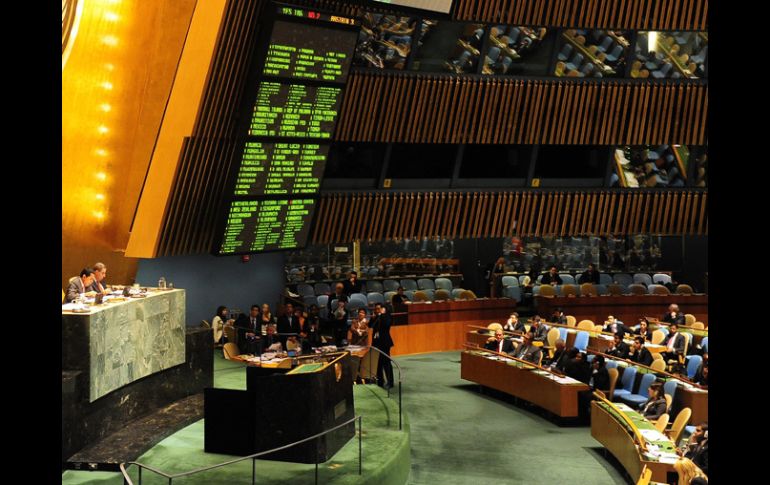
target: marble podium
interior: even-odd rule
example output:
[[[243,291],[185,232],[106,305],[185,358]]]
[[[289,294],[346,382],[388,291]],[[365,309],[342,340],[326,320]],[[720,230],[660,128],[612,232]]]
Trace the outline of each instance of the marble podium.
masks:
[[[89,384],[89,403],[94,401],[134,381],[181,364],[185,363],[185,291],[180,289],[149,292],[146,297],[92,307],[92,311],[88,313],[75,313],[62,311],[62,369],[70,371],[78,370],[85,373]]]

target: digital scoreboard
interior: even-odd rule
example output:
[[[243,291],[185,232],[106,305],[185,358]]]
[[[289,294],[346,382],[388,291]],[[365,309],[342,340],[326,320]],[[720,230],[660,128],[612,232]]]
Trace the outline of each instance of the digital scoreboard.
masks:
[[[233,195],[240,196],[315,194],[320,190],[320,184],[330,146],[311,143],[276,143],[247,141],[238,172]]]
[[[243,140],[233,158],[229,159],[229,170],[223,196],[216,240],[212,252],[217,255],[246,254],[265,251],[297,249],[306,245],[332,139],[336,125],[358,35],[359,28],[355,19],[284,5],[276,5],[272,26],[260,39],[241,111],[248,115],[241,117],[235,136]]]
[[[316,202],[316,199],[280,199],[276,200],[235,200],[230,203],[223,239],[219,251],[220,255],[249,253],[282,249],[291,249],[303,247],[306,243]]]
[[[330,139],[333,133],[338,112],[342,99],[342,88],[338,87],[309,86],[302,84],[284,84],[273,82],[261,82],[259,88],[256,102],[253,109],[250,128],[248,134],[254,136]]]
[[[263,75],[285,78],[305,79],[332,82],[344,82],[352,61],[352,55],[335,46],[347,46],[356,42],[357,32],[326,28],[318,26],[298,24],[278,20],[275,24],[263,70]]]

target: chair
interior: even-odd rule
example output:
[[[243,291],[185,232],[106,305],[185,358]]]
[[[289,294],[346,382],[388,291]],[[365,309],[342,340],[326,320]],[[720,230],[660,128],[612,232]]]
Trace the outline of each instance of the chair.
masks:
[[[584,296],[598,296],[598,292],[595,286],[591,283],[584,283],[580,285],[580,294]]]
[[[363,306],[367,306],[368,302],[366,294],[362,293],[352,293],[349,298],[349,303],[358,302]]]
[[[325,295],[331,293],[331,289],[329,284],[325,283],[316,283],[313,285],[314,289],[315,295]]]
[[[540,293],[541,285],[537,284],[539,285],[534,286],[532,292],[533,296],[538,296]]]
[[[572,53],[573,49],[572,45],[569,43],[565,43],[564,47],[562,49],[557,56],[559,61],[566,61]]]
[[[675,293],[681,295],[692,295],[694,292],[691,286],[686,284],[681,284],[676,287]]]
[[[389,279],[383,280],[383,284],[385,291],[389,292],[390,291],[396,292],[399,286],[401,286],[398,281]]]
[[[409,279],[401,279],[400,282],[402,287],[406,290],[413,290],[415,291],[419,289],[417,284],[415,280]]]
[[[654,284],[670,284],[672,283],[672,279],[670,275],[664,274],[654,274],[652,278]]]
[[[516,286],[510,286],[503,289],[503,297],[509,298],[514,300],[518,302],[521,301],[521,291],[520,287]]]
[[[650,366],[653,370],[658,371],[658,372],[665,371],[666,365],[665,361],[661,359],[654,359]]]
[[[669,438],[676,444],[678,443],[678,440],[684,428],[687,424],[690,419],[692,411],[690,407],[685,407],[678,413],[668,433]]]
[[[644,284],[645,286],[649,286],[653,284],[652,278],[651,278],[649,274],[643,273],[638,273],[633,275],[633,283],[636,284]]]
[[[692,379],[695,375],[698,369],[702,362],[702,357],[698,355],[689,356],[689,360],[687,364],[687,375],[689,379]]]
[[[633,282],[631,275],[623,273],[617,273],[619,274],[615,274],[613,278],[614,282],[622,286],[626,287],[632,284]]]
[[[387,303],[391,303],[392,305],[392,297],[398,293],[394,291],[388,291],[384,293],[384,299]]]
[[[651,343],[657,345],[661,344],[664,340],[665,338],[665,334],[659,329],[657,329],[652,332],[652,336]]]
[[[384,293],[384,287],[382,283],[382,282],[375,280],[370,280],[366,282],[366,287],[368,292],[373,292]]]
[[[615,364],[615,366],[607,368],[609,376],[609,392],[607,393],[609,401],[612,401],[614,396],[615,387],[618,379],[619,373],[617,366],[616,368],[617,363],[611,360],[608,364],[611,362]]]
[[[567,326],[571,327],[575,327],[576,325],[576,319],[575,317],[571,315],[568,315],[564,318],[566,318],[566,322]]]
[[[231,343],[235,343],[236,341],[236,331],[233,325],[227,325],[226,323],[223,327],[224,334],[227,341]]]
[[[370,292],[368,293],[367,294],[367,303],[373,305],[377,303],[382,304],[386,303],[383,294],[378,292]]]
[[[666,410],[668,413],[671,409],[671,407],[673,400],[672,396],[667,394],[664,394],[664,398],[666,402]]]
[[[678,383],[675,379],[671,379],[664,383],[663,388],[665,397],[667,401],[667,411],[670,410],[671,403],[673,400],[675,394],[678,387]],[[653,362],[664,362],[660,359]]]
[[[670,295],[670,292],[668,288],[662,285],[657,284],[653,284],[648,287],[649,294],[656,295]]]
[[[602,52],[606,52],[610,47],[612,45],[613,41],[612,37],[605,35],[603,38],[602,42],[598,45],[597,44],[597,49]]]
[[[594,332],[601,333],[602,332],[604,327],[602,325],[598,324],[596,325],[594,325],[593,330]]]
[[[418,290],[419,291],[415,291],[413,301],[418,302],[423,302],[430,301],[429,297],[428,296],[424,291]]]
[[[587,347],[589,340],[589,333],[585,331],[579,331],[576,336],[573,346],[581,351],[585,351]]]
[[[554,327],[557,328],[559,331],[559,338],[561,338],[566,344],[566,342],[568,335],[568,331],[566,328],[562,327]]]
[[[529,276],[527,275],[520,275],[518,278],[520,286],[526,286],[525,281],[525,279],[529,279]]]
[[[702,348],[704,352],[708,352],[708,337],[704,337],[701,341],[701,348]]]
[[[645,465],[644,466],[640,476],[637,482],[636,481],[636,485],[649,485],[651,482],[652,474],[652,470]]]
[[[459,299],[464,300],[473,300],[477,298],[477,297],[473,291],[469,290],[463,290],[461,294],[460,295]]]
[[[604,273],[600,273],[599,283],[605,285],[609,285],[613,283],[613,281],[612,277],[608,274]]]
[[[653,361],[658,360],[664,361],[662,354],[658,353],[654,353],[652,354],[653,358]]]
[[[307,296],[303,296],[302,298],[304,305],[307,310],[311,306],[317,304],[317,297],[314,295],[311,295]]]
[[[451,294],[448,290],[444,289],[437,289],[435,292],[435,300],[438,301],[447,301],[452,299]]]
[[[435,283],[436,290],[437,289],[441,289],[443,290],[452,291],[453,287],[452,281],[450,279],[446,278],[436,278]]]
[[[578,296],[578,287],[573,284],[564,284],[561,289],[562,296],[571,296],[575,297]]]
[[[654,71],[652,72],[652,76],[657,79],[659,79],[666,78],[671,71],[673,67],[673,65],[669,62],[665,62],[661,68],[660,70]]]
[[[685,314],[685,325],[690,326],[696,322],[697,320],[695,316],[691,314]]]
[[[455,299],[459,299],[461,294],[465,291],[464,289],[460,288],[454,288],[452,291],[452,297]]]
[[[414,298],[415,290],[405,290],[404,293],[409,301],[414,301]]]
[[[571,274],[561,273],[559,275],[561,278],[564,285],[568,284],[575,285],[576,283],[575,278]]]
[[[631,395],[635,377],[637,370],[635,367],[627,367],[624,372],[621,381],[621,389],[615,391],[615,398],[621,398],[626,396]]]
[[[621,285],[614,283],[616,284],[611,284],[607,286],[608,293],[612,296],[622,296],[624,293],[623,288]]]
[[[638,284],[632,284],[628,287],[629,289],[631,294],[634,295],[644,295],[648,294],[647,290],[644,285]]]
[[[555,327],[549,330],[547,334],[547,338],[548,346],[550,347],[554,347],[555,345],[556,340],[560,338],[560,329]]]
[[[297,286],[297,292],[298,292],[300,296],[315,296],[315,292],[314,287],[308,284],[304,283],[299,283]]]
[[[539,291],[540,296],[548,297],[552,297],[556,296],[556,291],[554,287],[550,285],[540,285],[540,293]]]
[[[512,287],[518,287],[519,285],[519,280],[514,276],[503,276],[502,279],[502,284],[503,288]]]
[[[607,360],[606,363],[606,367],[609,369],[618,367],[618,365],[617,361],[611,360]]]
[[[434,281],[430,279],[426,278],[421,278],[417,280],[417,284],[419,289],[422,290],[428,289],[435,290],[436,288]]]
[[[594,327],[595,325],[593,321],[589,320],[583,320],[577,324],[577,328],[581,330],[594,331]]]
[[[565,67],[569,70],[577,70],[581,65],[584,59],[584,57],[581,53],[577,52],[570,61],[566,63]]]
[[[655,427],[659,432],[664,433],[669,421],[669,414],[667,413],[663,413],[658,419],[655,423],[654,422]]]
[[[500,323],[494,322],[489,324],[488,324],[487,328],[493,332],[494,332],[497,330],[501,330],[504,328],[503,327]]]
[[[652,373],[648,373],[643,375],[639,385],[639,390],[638,394],[629,393],[621,396],[619,399],[635,409],[641,404],[647,401],[649,397],[648,389],[656,380],[656,375]]]
[[[223,355],[226,360],[232,360],[239,355],[240,355],[240,351],[237,345],[233,342],[229,342],[223,345]]]

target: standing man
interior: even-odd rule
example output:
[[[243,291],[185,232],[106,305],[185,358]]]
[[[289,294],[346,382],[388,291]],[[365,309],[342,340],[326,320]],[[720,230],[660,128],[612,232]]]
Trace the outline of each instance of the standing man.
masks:
[[[298,319],[294,316],[293,305],[290,303],[286,303],[285,308],[285,314],[278,319],[277,328],[279,335],[280,341],[284,349],[286,349],[286,342],[288,338],[288,334],[299,334],[300,329]]]
[[[390,332],[390,328],[392,323],[391,315],[387,314],[387,310],[381,303],[375,304],[374,314],[378,315],[373,324],[373,346],[382,352],[385,356],[381,355],[378,360],[377,371],[377,375],[378,385],[387,389],[392,388],[394,383],[392,364],[389,358],[391,349],[394,345]],[[383,377],[387,377],[387,384],[384,383]]]
[[[237,341],[242,344],[241,352],[256,355],[261,354],[260,343],[261,345],[261,320],[259,312],[260,307],[257,305],[252,305],[248,316],[242,313],[235,322],[235,326],[239,333]]]
[[[107,273],[107,269],[105,263],[98,262],[92,266],[92,270],[94,278],[94,282],[92,284],[88,289],[97,293],[107,294],[107,292],[104,286],[106,284],[102,283],[105,278]]]
[[[357,271],[351,271],[350,274],[349,279],[343,283],[343,293],[349,297],[352,293],[361,293],[362,287],[362,283],[357,280]]]
[[[87,292],[94,281],[93,271],[88,268],[84,268],[80,273],[80,275],[70,278],[68,287],[67,289],[65,302],[69,303],[78,298],[82,294]]]

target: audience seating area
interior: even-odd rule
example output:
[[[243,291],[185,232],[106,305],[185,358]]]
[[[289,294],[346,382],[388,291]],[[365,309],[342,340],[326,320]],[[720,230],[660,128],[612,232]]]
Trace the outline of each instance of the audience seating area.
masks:
[[[560,285],[541,285],[542,275],[538,277],[532,291],[533,295],[548,296],[571,296],[630,295],[635,294],[668,295],[673,293],[687,295],[695,293],[690,285],[679,285],[672,291],[672,280],[670,275],[659,273],[652,274],[642,273],[632,274],[619,273],[612,276],[601,272],[599,284],[586,283],[582,284],[577,283],[580,274],[558,273],[564,283]],[[516,298],[519,302],[523,293],[523,283],[527,275],[512,276],[508,275],[502,277],[503,297]]]

